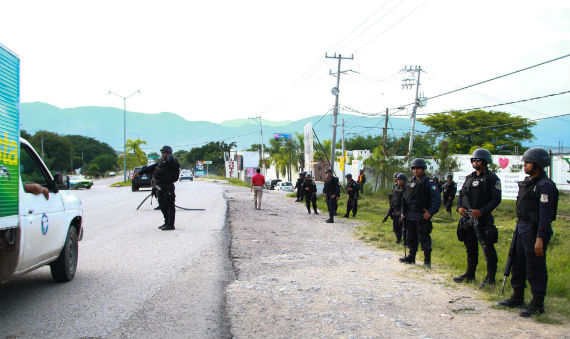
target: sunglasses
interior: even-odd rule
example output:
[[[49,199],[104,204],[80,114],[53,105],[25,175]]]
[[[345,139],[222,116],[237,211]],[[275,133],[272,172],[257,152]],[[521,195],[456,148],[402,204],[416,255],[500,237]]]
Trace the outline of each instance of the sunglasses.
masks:
[[[482,162],[483,160],[479,158],[472,158],[471,161],[471,163],[476,162]]]

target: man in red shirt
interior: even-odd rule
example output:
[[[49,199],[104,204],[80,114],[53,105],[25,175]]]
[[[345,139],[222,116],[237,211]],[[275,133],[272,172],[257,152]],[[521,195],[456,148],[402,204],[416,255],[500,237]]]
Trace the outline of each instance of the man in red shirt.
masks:
[[[250,191],[254,191],[254,208],[260,210],[261,204],[261,200],[263,192],[263,190],[265,182],[265,177],[261,174],[260,173],[261,171],[258,167],[256,170],[256,174],[254,174],[251,180],[252,185]]]

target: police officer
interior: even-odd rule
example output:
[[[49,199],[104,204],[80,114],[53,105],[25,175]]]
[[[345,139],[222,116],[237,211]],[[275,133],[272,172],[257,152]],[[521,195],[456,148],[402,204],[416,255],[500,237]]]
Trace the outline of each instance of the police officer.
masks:
[[[351,211],[354,218],[355,217],[358,207],[359,190],[360,188],[357,182],[352,179],[352,174],[347,174],[346,177],[347,179],[346,190],[348,194],[348,197],[346,213],[343,217],[348,218]]]
[[[462,275],[452,279],[456,282],[471,281],[475,280],[475,274],[478,261],[478,243],[481,244],[487,264],[487,275],[479,288],[483,288],[488,285],[494,285],[498,258],[494,245],[497,241],[498,235],[497,229],[494,225],[494,219],[491,213],[501,202],[501,186],[500,179],[488,169],[488,165],[492,164],[491,154],[488,150],[480,148],[475,150],[470,159],[475,171],[467,176],[459,195],[457,205],[457,210],[462,217],[458,226],[457,234],[459,240],[464,242],[467,254],[467,271]]]
[[[324,183],[323,194],[326,198],[327,206],[329,214],[329,219],[326,220],[327,223],[334,223],[334,216],[336,213],[338,206],[337,202],[340,196],[340,188],[339,179],[333,175],[331,169],[326,169],[326,175],[327,177]]]
[[[401,243],[402,235],[402,213],[405,190],[406,184],[408,180],[407,176],[402,173],[398,173],[397,177],[397,181],[393,191],[390,197],[390,206],[389,215],[392,219],[393,223],[393,231],[396,237],[396,242],[397,244]]]
[[[436,183],[438,187],[438,188],[440,191],[441,193],[442,188],[442,184],[439,179],[438,176],[434,175],[432,178]]]
[[[443,199],[445,203],[446,207],[446,210],[449,215],[453,214],[452,213],[453,199],[454,201],[457,190],[457,185],[453,180],[453,174],[449,173],[448,173],[446,177],[446,181],[442,186]]]
[[[528,149],[523,155],[524,171],[527,176],[524,181],[519,182],[519,189],[516,206],[517,221],[515,231],[515,248],[512,260],[512,270],[511,285],[513,289],[513,294],[509,299],[499,302],[500,306],[515,307],[522,307],[524,303],[524,288],[528,279],[533,297],[531,302],[526,308],[519,312],[520,316],[526,317],[544,313],[544,299],[546,294],[547,282],[546,250],[553,233],[551,223],[556,219],[558,200],[558,191],[555,184],[547,177],[544,168],[550,166],[550,156],[546,150],[537,147]]]
[[[318,214],[316,202],[317,198],[316,191],[317,193],[317,188],[315,183],[312,179],[312,175],[310,173],[306,173],[304,179],[300,189],[305,197],[306,205],[309,215],[311,212],[310,207],[311,201],[313,206],[314,214]]]
[[[414,175],[406,184],[403,210],[405,218],[407,233],[407,239],[404,239],[409,249],[409,255],[399,259],[401,262],[411,264],[415,263],[415,258],[418,247],[418,240],[421,244],[421,248],[424,253],[424,266],[431,269],[431,253],[432,251],[430,234],[433,228],[431,220],[432,216],[438,212],[441,202],[441,196],[437,184],[430,178],[425,175],[427,164],[425,160],[421,158],[417,158],[412,161],[411,166]]]
[[[160,151],[161,153],[161,158],[159,162],[149,166],[145,166],[138,172],[134,176],[151,172],[156,180],[156,186],[159,204],[164,217],[164,224],[158,228],[164,231],[174,230],[175,214],[175,190],[174,183],[178,180],[180,167],[178,162],[172,155],[172,148],[169,146],[163,146]]]
[[[294,188],[297,189],[297,199],[294,201],[298,202],[302,202],[303,201],[304,193],[301,187],[304,181],[305,181],[305,177],[306,173],[304,172],[300,172],[296,184]]]

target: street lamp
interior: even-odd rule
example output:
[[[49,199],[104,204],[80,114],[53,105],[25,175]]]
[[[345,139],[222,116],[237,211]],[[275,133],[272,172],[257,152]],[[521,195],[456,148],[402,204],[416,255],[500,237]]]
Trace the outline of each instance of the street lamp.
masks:
[[[109,90],[108,95],[114,95],[123,99],[124,105],[124,154],[123,152],[124,160],[124,183],[128,182],[127,181],[126,174],[126,156],[127,158],[126,149],[126,100],[136,94],[141,94],[140,90],[138,90],[130,95],[125,97],[115,93]]]

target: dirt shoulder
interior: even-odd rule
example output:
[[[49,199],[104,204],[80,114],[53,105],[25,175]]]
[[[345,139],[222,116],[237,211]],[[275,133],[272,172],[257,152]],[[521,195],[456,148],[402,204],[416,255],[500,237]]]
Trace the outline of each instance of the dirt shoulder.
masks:
[[[225,195],[229,200],[229,219],[232,235],[230,255],[238,278],[226,289],[227,309],[231,322],[231,331],[235,338],[410,338],[570,338],[570,326],[542,324],[532,319],[520,318],[517,313],[493,308],[492,303],[479,299],[476,291],[449,282],[449,278],[437,272],[437,262],[434,269],[428,270],[419,265],[410,266],[399,263],[397,254],[369,246],[353,237],[353,228],[357,224],[343,218],[337,218],[334,224],[325,224],[326,215],[308,215],[304,205],[292,201],[279,192],[265,191],[261,210],[253,209],[253,196],[249,189],[227,186]],[[319,198],[318,204],[324,204],[323,198]]]

